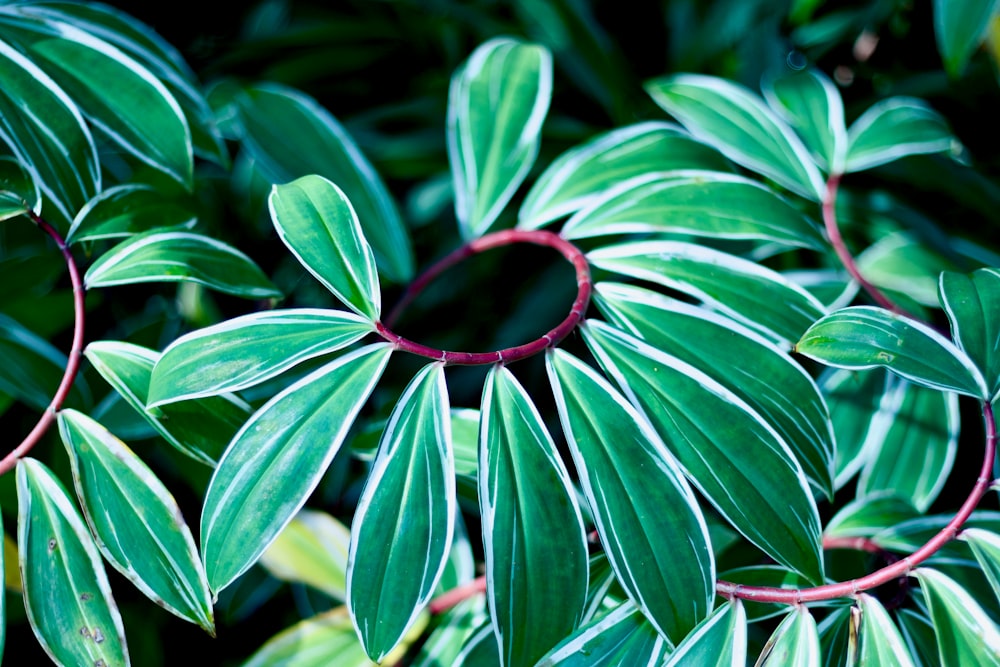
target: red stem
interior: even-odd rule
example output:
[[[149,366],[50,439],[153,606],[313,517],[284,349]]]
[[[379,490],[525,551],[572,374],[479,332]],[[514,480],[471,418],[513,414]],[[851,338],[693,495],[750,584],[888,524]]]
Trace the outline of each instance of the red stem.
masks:
[[[522,230],[513,229],[501,231],[476,239],[446,256],[433,265],[412,283],[387,319],[390,324],[394,323],[404,307],[408,304],[435,278],[448,268],[473,255],[489,249],[517,243],[529,243],[553,248],[562,254],[575,267],[578,291],[568,315],[561,323],[538,339],[522,345],[491,352],[458,352],[436,349],[412,341],[396,334],[381,322],[376,323],[377,332],[397,349],[444,362],[449,365],[482,365],[498,363],[510,363],[536,354],[556,344],[572,332],[582,319],[590,301],[592,286],[589,266],[583,253],[574,245],[553,232],[542,230]]]
[[[979,502],[988,490],[992,480],[992,470],[997,444],[997,433],[992,404],[985,400],[983,407],[986,435],[985,455],[979,476],[970,494],[957,513],[947,525],[913,554],[864,577],[845,582],[802,589],[788,589],[760,586],[746,586],[722,580],[716,582],[716,591],[718,595],[729,598],[738,598],[760,602],[795,604],[853,596],[860,592],[871,589],[896,579],[907,576],[915,567],[929,558],[957,535]]]
[[[875,554],[880,554],[885,553],[885,550],[875,542],[868,538],[862,537],[824,537],[822,541],[822,546],[824,550],[837,549],[846,549],[862,551]]]
[[[447,591],[429,602],[428,607],[429,612],[433,615],[438,615],[450,609],[466,599],[486,591],[486,576],[481,576],[472,581]]]
[[[66,262],[73,288],[75,321],[72,345],[62,379],[49,405],[32,430],[19,445],[0,461],[0,476],[13,468],[19,459],[28,453],[48,429],[69,393],[79,368],[83,349],[85,314],[85,290],[77,266],[69,249],[58,231],[30,209],[27,213],[33,222],[50,236],[57,244]]]

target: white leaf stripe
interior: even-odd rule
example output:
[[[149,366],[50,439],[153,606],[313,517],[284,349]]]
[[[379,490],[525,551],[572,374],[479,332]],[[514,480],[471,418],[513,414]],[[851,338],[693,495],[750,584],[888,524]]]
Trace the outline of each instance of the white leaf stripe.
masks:
[[[905,97],[894,97],[877,103],[871,107],[848,128],[848,149],[846,159],[845,170],[849,172],[861,171],[911,154],[946,151],[952,148],[957,141],[951,136],[905,142],[895,142],[886,144],[873,151],[870,146],[867,151],[859,155],[857,151],[857,143],[870,132],[873,125],[887,115],[899,110],[908,110],[920,116],[919,121],[935,121],[944,122],[936,112],[919,99]]]

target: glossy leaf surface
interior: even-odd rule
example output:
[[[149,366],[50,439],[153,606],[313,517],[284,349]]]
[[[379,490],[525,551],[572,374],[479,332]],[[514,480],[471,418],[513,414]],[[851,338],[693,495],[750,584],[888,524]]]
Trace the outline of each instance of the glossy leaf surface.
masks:
[[[822,664],[816,622],[806,606],[796,606],[785,618],[771,636],[757,662],[755,667],[783,667],[793,665],[797,667],[818,667]]]
[[[914,663],[909,656],[909,652],[899,631],[889,615],[878,599],[868,594],[863,593],[858,596],[858,605],[861,610],[861,625],[859,635],[859,659],[861,665],[876,667],[914,667]]]
[[[722,605],[681,642],[665,663],[665,667],[683,667],[687,665],[700,665],[706,667],[745,667],[747,656],[747,620],[743,605],[739,598]]]
[[[1000,633],[995,622],[987,615],[971,594],[946,575],[929,568],[919,568],[911,574],[919,581],[935,631],[941,664],[948,665],[1000,665]]]
[[[396,405],[383,433],[378,452],[354,517],[347,575],[348,604],[355,627],[369,657],[379,663],[400,642],[428,602],[443,572],[452,542],[457,501],[454,478],[454,464],[450,440],[449,402],[442,364],[435,362],[427,365],[413,378]]]
[[[582,520],[569,475],[539,414],[526,391],[505,367],[494,367],[487,378],[482,403],[479,491],[491,612],[504,665],[532,664],[575,629],[580,619],[587,593],[588,575],[587,547]]]
[[[125,237],[163,227],[192,227],[196,221],[194,213],[163,192],[144,184],[124,184],[106,189],[88,202],[76,215],[66,238],[68,244],[91,240]]]
[[[388,345],[374,344],[338,358],[280,392],[257,411],[235,436],[220,460],[206,492],[201,523],[201,550],[210,586],[216,594],[250,567],[301,507],[324,473],[340,447],[355,418],[381,374],[390,355]]]
[[[644,618],[639,608],[630,602],[624,602],[602,617],[584,626],[568,637],[537,663],[536,667],[614,667],[620,665],[659,665],[669,652],[669,645],[648,620]]]
[[[994,594],[1000,599],[1000,535],[994,532],[978,528],[965,528],[958,537],[968,543],[993,589]]]
[[[949,319],[953,339],[977,366],[984,376],[989,392],[993,398],[1000,392],[1000,314],[1000,269],[980,269],[968,275],[948,272],[941,273],[939,286],[941,303]]]
[[[847,146],[847,132],[845,124],[843,101],[834,83],[821,71],[814,69],[784,72],[780,75],[766,78],[763,83],[763,94],[769,105],[794,128],[818,164],[829,173],[842,173]]]
[[[848,134],[848,150],[845,165],[845,172],[855,172],[878,166],[909,155],[949,151],[956,143],[943,117],[921,100],[905,97],[893,97],[877,103],[870,108],[849,127]]]
[[[714,561],[708,541],[707,528],[693,494],[672,456],[646,421],[606,380],[569,353],[556,349],[547,354],[547,367],[564,431],[604,548],[621,584],[658,630],[677,643],[708,614],[714,591]],[[655,523],[643,519],[650,516],[659,517]]]
[[[320,511],[303,508],[285,527],[261,556],[260,562],[271,575],[284,581],[305,583],[325,593],[336,600],[344,600],[346,596],[346,573],[350,536],[349,529],[332,516]]]
[[[244,663],[242,667],[272,667],[276,665],[287,667],[374,667],[375,663],[368,659],[356,635],[345,607],[341,606],[299,622],[287,628],[271,638]]]

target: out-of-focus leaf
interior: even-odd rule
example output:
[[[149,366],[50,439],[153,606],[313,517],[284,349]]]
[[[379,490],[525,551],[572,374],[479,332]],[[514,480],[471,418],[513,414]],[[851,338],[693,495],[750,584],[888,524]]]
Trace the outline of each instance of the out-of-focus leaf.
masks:
[[[615,667],[623,665],[653,665],[662,663],[670,651],[670,646],[643,615],[636,605],[629,601],[623,603],[607,614],[582,627],[567,637],[537,663],[536,667]]]
[[[16,217],[30,211],[37,213],[40,209],[41,195],[35,180],[22,162],[12,157],[6,156],[0,156],[0,221]]]
[[[592,204],[610,188],[643,174],[680,169],[704,169],[722,172],[728,169],[728,163],[717,151],[694,139],[680,127],[668,122],[649,121],[605,132],[567,151],[554,160],[533,185],[520,209],[518,228],[537,229],[563,216],[571,214]]]
[[[816,226],[781,196],[755,181],[736,175],[722,172],[684,170],[664,172],[648,172],[611,187],[568,220],[561,233],[565,238],[574,239],[603,235],[641,233],[687,233],[705,237],[770,241],[789,246],[800,246],[818,250],[828,247],[822,234]]]
[[[831,667],[842,667],[846,665],[857,665],[859,614],[858,607],[844,606],[834,610],[819,622],[818,627],[821,651],[825,658],[824,665]]]
[[[955,269],[955,263],[908,233],[888,233],[857,256],[857,266],[862,275],[877,287],[906,295],[924,306],[938,307],[938,283],[941,272]]]
[[[150,381],[148,399],[150,407],[244,389],[265,381],[306,360],[340,350],[359,340],[372,331],[371,323],[364,317],[343,311],[312,309],[287,309],[256,312],[235,318],[188,334],[177,339],[166,348],[154,367]]]
[[[844,270],[830,269],[797,269],[788,271],[782,271],[782,275],[804,288],[812,294],[831,311],[848,306],[858,294],[859,288],[858,282],[852,281]]]
[[[861,610],[861,618],[859,656],[860,664],[873,667],[914,667],[903,639],[888,613],[877,598],[862,592],[858,597],[858,604]]]
[[[341,606],[318,615],[303,620],[273,636],[250,657],[243,667],[274,667],[278,665],[285,667],[375,667],[375,663],[368,659],[357,637],[345,607]]]
[[[756,664],[756,667],[787,667],[793,665],[797,667],[821,667],[821,658],[817,626],[808,608],[802,604],[793,608],[770,637]]]
[[[958,537],[969,544],[983,572],[989,580],[995,595],[1000,599],[1000,534],[978,528],[965,528]]]
[[[705,522],[693,494],[676,462],[648,423],[598,372],[563,350],[553,349],[547,355],[547,367],[561,422],[603,545],[621,584],[656,628],[670,640],[677,643],[708,615],[714,593],[714,563]],[[643,517],[659,517],[655,525]]]
[[[109,188],[87,203],[77,214],[66,237],[66,242],[70,244],[86,241],[129,236],[158,228],[171,227],[192,227],[196,219],[192,211],[177,202],[176,198],[145,184],[125,184]]]
[[[921,100],[907,97],[894,97],[878,102],[862,114],[848,129],[848,149],[844,172],[857,172],[887,163],[908,155],[950,151],[957,143],[943,117]]]
[[[1000,391],[1000,269],[981,269],[967,275],[947,272],[941,274],[939,289],[941,302],[949,319],[953,338],[961,350],[973,360],[984,376],[988,390],[994,400]]]
[[[396,405],[383,433],[378,452],[352,524],[347,574],[347,597],[352,620],[369,657],[379,663],[393,650],[420,615],[441,577],[451,545],[457,501],[455,492],[454,465],[450,440],[449,402],[442,363],[435,362],[425,366],[411,381]]]
[[[829,497],[833,492],[832,468],[835,446],[827,409],[814,381],[794,360],[754,332],[725,317],[645,289],[613,283],[599,283],[594,290],[596,303],[609,318],[622,329],[637,335],[654,347],[696,367],[733,392],[761,415],[783,438],[795,454],[811,483]]]
[[[836,311],[815,322],[803,335],[795,347],[795,351],[830,366],[856,370],[883,367],[915,383],[938,390],[953,391],[979,398],[989,398],[982,374],[957,346],[926,325],[884,309],[870,306],[855,306]]]
[[[753,586],[763,586],[775,588],[796,589],[806,588],[810,586],[810,582],[801,575],[783,566],[768,564],[739,567],[720,573],[719,579],[744,585]],[[747,620],[751,623],[784,615],[788,612],[788,606],[782,604],[758,602],[748,599],[743,601]]]
[[[336,600],[344,600],[346,596],[346,572],[350,535],[349,529],[329,514],[304,507],[285,527],[260,557],[260,563],[273,576],[285,581],[305,583],[325,593]]]
[[[665,663],[665,667],[684,667],[688,665],[697,665],[707,667],[745,667],[747,658],[747,617],[740,600],[737,598],[718,607],[712,615],[704,621],[681,642]]]
[[[488,618],[484,623],[470,634],[454,662],[454,667],[502,667],[495,633]]]
[[[824,537],[831,538],[870,537],[886,529],[912,519],[917,518],[920,514],[909,499],[895,494],[891,490],[879,493],[873,493],[856,499],[846,504],[828,521],[824,530]]]
[[[408,234],[392,196],[371,164],[338,121],[311,98],[295,90],[275,84],[259,84],[248,88],[235,97],[240,119],[245,129],[242,138],[253,160],[272,183],[285,183],[314,173],[337,184],[352,204],[382,273],[388,280],[401,283],[409,281],[414,271],[413,252]]]
[[[830,420],[834,430],[836,444],[834,467],[835,471],[834,486],[839,489],[858,472],[892,422],[894,413],[898,406],[890,389],[895,387],[899,379],[883,370],[855,371],[836,369],[830,369],[820,377],[818,384],[830,413]]]
[[[466,600],[445,613],[437,625],[421,645],[419,652],[412,662],[413,667],[444,667],[448,665],[454,665],[463,647],[476,628],[484,627],[489,637],[494,634],[486,616],[485,603],[482,595]]]
[[[272,220],[279,236],[305,268],[346,305],[359,314],[373,321],[380,317],[381,299],[377,269],[372,251],[365,237],[354,209],[344,193],[333,183],[319,176],[306,176],[287,184],[274,186],[268,201]]]
[[[689,294],[731,317],[752,327],[786,346],[799,339],[809,326],[823,315],[825,310],[821,303],[802,288],[777,273],[757,263],[703,246],[675,241],[638,241],[603,247],[587,253],[587,258],[593,266],[654,283]]]
[[[257,411],[237,433],[219,461],[206,492],[201,522],[201,550],[210,586],[216,593],[227,586],[254,563],[301,507],[320,480],[340,447],[357,414],[381,375],[390,355],[389,345],[382,343],[370,345],[336,359],[280,392]]]
[[[208,465],[214,465],[225,446],[250,415],[250,408],[246,403],[230,395],[226,395],[176,403],[158,408],[155,415],[146,410],[147,392],[153,367],[160,355],[153,350],[128,343],[113,341],[95,341],[90,343],[84,351],[85,356],[104,378],[128,404],[143,416],[157,432],[180,451]]]
[[[651,422],[694,484],[735,528],[774,559],[817,583],[822,581],[819,514],[804,472],[783,439],[743,400],[698,369],[600,321],[588,321],[584,333],[588,347],[631,402]],[[771,502],[779,496],[782,502]]]
[[[646,84],[646,90],[659,105],[676,118],[698,139],[710,144],[738,164],[769,177],[790,190],[815,201],[821,200],[825,191],[824,181],[807,148],[789,126],[767,107],[759,96],[743,87],[720,78],[693,74],[677,74],[654,80]]]
[[[949,514],[922,516],[892,526],[873,536],[873,541],[883,548],[904,553],[911,553],[922,546],[947,525],[953,516]],[[964,529],[978,528],[1000,533],[1000,512],[985,510],[975,510],[964,525]],[[952,541],[943,547],[936,555],[946,555],[953,560],[964,558],[970,561],[974,561],[970,547],[959,541]],[[956,554],[964,554],[957,558]]]
[[[102,255],[87,271],[84,280],[87,289],[137,283],[191,281],[222,292],[246,298],[258,299],[277,298],[283,296],[261,270],[248,256],[229,245],[209,237],[184,231],[152,231],[130,237]]]
[[[456,213],[463,238],[470,239],[480,236],[490,228],[527,174],[537,157],[542,125],[548,110],[552,88],[552,65],[550,52],[544,47],[507,38],[495,38],[479,46],[466,62],[453,76],[449,94],[447,127],[448,153],[454,181]]]
[[[911,656],[920,667],[938,667],[939,661],[937,645],[933,624],[923,613],[904,608],[896,611],[895,618]]]
[[[175,500],[153,472],[124,444],[91,418],[73,410],[64,410],[57,414],[60,434],[69,454],[76,491],[99,548],[110,563],[148,597],[175,615],[201,626],[210,634],[214,635],[212,600],[192,535]]]
[[[480,420],[480,410],[464,408],[453,408],[451,412],[451,428],[456,471],[456,475],[477,479],[479,463],[478,459],[479,453],[478,440]]]
[[[0,394],[14,398],[39,411],[45,410],[56,392],[68,363],[67,357],[47,341],[14,320],[0,313]],[[82,378],[78,378],[70,390],[69,405],[82,406],[90,402],[90,392]]]
[[[100,555],[88,530],[68,495],[58,480],[43,464],[32,458],[23,458],[18,462],[16,472],[18,507],[18,546],[25,608],[31,626],[43,649],[57,665],[130,665],[121,616],[115,603]]]
[[[843,103],[839,92],[833,82],[819,70],[809,69],[800,71],[788,71],[765,79],[762,85],[762,92],[769,105],[794,128],[820,166],[830,173],[842,173],[847,146],[847,132],[845,124]]]
[[[921,567],[911,573],[920,583],[937,638],[940,664],[945,665],[1000,665],[1000,633],[995,622],[986,614],[970,593],[944,574],[930,568]]]
[[[962,75],[973,53],[985,38],[991,22],[995,17],[1000,6],[996,0],[934,0],[933,7],[936,42],[946,70],[951,78],[957,78]]]
[[[579,624],[586,596],[588,580],[587,546],[582,520],[571,481],[555,445],[529,395],[507,369],[495,366],[487,377],[482,402],[479,494],[485,547],[489,604],[504,665],[526,665],[534,663]]]

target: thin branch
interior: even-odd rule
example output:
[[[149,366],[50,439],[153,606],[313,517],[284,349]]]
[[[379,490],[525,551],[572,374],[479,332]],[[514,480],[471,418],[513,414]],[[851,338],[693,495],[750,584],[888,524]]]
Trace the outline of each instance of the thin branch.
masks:
[[[486,575],[479,577],[472,581],[449,590],[429,602],[428,607],[429,612],[433,615],[437,615],[445,612],[467,599],[486,591]]]
[[[487,352],[459,352],[436,349],[412,341],[396,334],[381,322],[376,323],[377,332],[397,349],[453,365],[484,365],[498,363],[509,363],[529,357],[555,345],[572,332],[582,319],[589,304],[593,286],[588,263],[583,253],[574,245],[553,232],[542,230],[522,230],[511,229],[490,234],[475,240],[444,257],[413,282],[387,320],[391,325],[400,313],[402,307],[409,303],[436,277],[446,269],[466,258],[489,249],[517,243],[527,243],[550,247],[558,251],[575,267],[578,293],[566,318],[558,325],[539,338],[523,345]]]
[[[914,553],[867,576],[845,582],[802,589],[789,589],[759,586],[748,586],[721,580],[716,582],[716,591],[718,595],[729,598],[738,598],[761,602],[796,604],[851,596],[908,575],[913,569],[933,555],[957,535],[991,485],[993,464],[997,445],[997,430],[992,405],[989,401],[984,401],[983,408],[986,436],[984,459],[979,476],[970,494],[957,513],[946,526]]]
[[[72,344],[67,363],[62,379],[50,403],[32,430],[21,443],[0,461],[0,476],[13,468],[19,459],[27,454],[41,438],[54,420],[56,413],[61,407],[71,388],[79,368],[82,354],[85,320],[85,290],[77,266],[69,249],[58,231],[38,215],[29,210],[28,214],[32,221],[55,241],[66,262],[72,285],[74,301],[74,330]]]
[[[846,549],[862,551],[874,554],[890,554],[875,542],[868,538],[862,537],[823,537],[822,542],[822,546],[824,550],[839,549]]]

